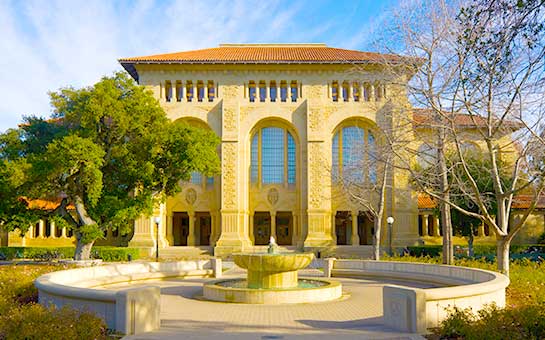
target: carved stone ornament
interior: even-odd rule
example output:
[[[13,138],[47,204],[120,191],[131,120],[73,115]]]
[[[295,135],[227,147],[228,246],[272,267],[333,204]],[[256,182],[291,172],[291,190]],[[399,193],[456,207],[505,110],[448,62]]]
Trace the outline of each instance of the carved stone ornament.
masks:
[[[193,205],[195,202],[197,197],[197,193],[196,192],[193,188],[189,188],[186,192],[185,197],[186,202],[190,205]]]
[[[274,206],[278,201],[279,197],[279,193],[277,189],[275,188],[271,188],[268,193],[267,198],[270,204]]]

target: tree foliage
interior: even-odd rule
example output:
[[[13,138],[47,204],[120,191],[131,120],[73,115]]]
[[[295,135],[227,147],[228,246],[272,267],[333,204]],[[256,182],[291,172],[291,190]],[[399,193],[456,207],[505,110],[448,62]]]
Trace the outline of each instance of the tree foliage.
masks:
[[[0,136],[1,173],[6,174],[0,181],[6,200],[2,200],[0,219],[8,229],[17,227],[24,231],[40,217],[46,216],[57,218],[59,223],[74,230],[79,246],[88,245],[101,236],[106,228],[119,229],[121,233],[127,233],[132,221],[142,214],[150,214],[156,201],[180,191],[179,181],[188,181],[192,172],[201,172],[207,175],[215,175],[219,170],[219,160],[217,156],[218,137],[212,132],[169,121],[160,105],[149,91],[137,85],[124,73],[117,73],[111,77],[105,77],[94,86],[80,89],[66,88],[50,93],[53,112],[51,119],[27,117],[19,129],[11,130]],[[56,210],[46,211],[28,205],[35,199],[61,200]]]

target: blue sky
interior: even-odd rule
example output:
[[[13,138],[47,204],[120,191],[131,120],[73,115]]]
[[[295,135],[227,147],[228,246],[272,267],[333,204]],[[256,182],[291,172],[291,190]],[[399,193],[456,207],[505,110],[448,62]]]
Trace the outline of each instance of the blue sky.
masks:
[[[51,112],[47,92],[68,86],[79,87],[91,85],[102,77],[120,69],[117,58],[213,47],[221,43],[312,42],[324,42],[331,46],[350,49],[373,50],[373,33],[380,29],[397,0],[333,1],[249,1],[217,0],[184,1],[140,0],[127,1],[25,0],[0,0],[0,126],[0,132],[18,125],[23,115],[49,116]]]

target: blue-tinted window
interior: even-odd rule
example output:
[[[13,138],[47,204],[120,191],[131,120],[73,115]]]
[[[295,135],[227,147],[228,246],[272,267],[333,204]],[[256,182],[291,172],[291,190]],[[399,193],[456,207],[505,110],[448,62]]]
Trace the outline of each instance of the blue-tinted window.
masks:
[[[261,159],[262,179],[262,183],[283,183],[284,179],[284,129],[271,127],[262,129],[262,161]]]
[[[191,177],[191,183],[199,185],[203,184],[202,183],[202,174],[198,172],[192,172]]]
[[[362,128],[351,126],[342,129],[342,156],[343,176],[353,180],[362,181],[364,180],[363,163],[365,150],[364,139],[364,131]]]
[[[334,180],[338,179],[339,173],[339,133],[337,132],[333,138],[332,143],[332,179]]]
[[[207,177],[206,184],[207,182],[207,186],[212,186],[214,183],[214,177]]]
[[[253,136],[251,144],[251,182],[255,184],[258,180],[258,161],[259,163],[258,156],[258,138],[259,134],[257,133]]]
[[[271,83],[270,92],[270,98],[272,102],[275,102],[277,98],[277,88],[275,83]]]
[[[291,134],[289,133],[288,132],[287,139],[287,143],[288,151],[287,149],[288,155],[287,153],[288,163],[288,183],[291,184],[295,183],[296,179],[296,149],[295,142]]]
[[[376,183],[377,177],[377,168],[376,170],[377,157],[375,139],[372,133],[368,132],[368,153],[369,161],[367,162],[369,167],[369,179],[371,183]]]

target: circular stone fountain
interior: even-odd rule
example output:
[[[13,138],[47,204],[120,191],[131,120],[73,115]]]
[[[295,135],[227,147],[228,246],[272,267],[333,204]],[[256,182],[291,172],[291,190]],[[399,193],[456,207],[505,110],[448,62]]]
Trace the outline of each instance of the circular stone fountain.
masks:
[[[332,300],[342,296],[342,288],[340,283],[335,281],[311,279],[299,279],[297,271],[308,266],[314,257],[313,253],[280,253],[276,251],[277,246],[272,237],[268,253],[249,253],[233,254],[236,265],[247,270],[247,279],[237,279],[223,280],[204,285],[203,294],[206,299],[215,301],[260,304],[275,304],[298,303],[316,302]]]

